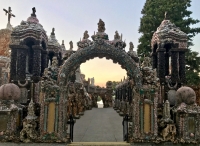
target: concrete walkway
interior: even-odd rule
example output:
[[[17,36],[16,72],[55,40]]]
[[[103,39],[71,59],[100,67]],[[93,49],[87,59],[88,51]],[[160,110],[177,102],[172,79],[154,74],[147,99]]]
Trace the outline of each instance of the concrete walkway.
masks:
[[[113,108],[92,108],[94,109],[85,111],[85,113],[80,119],[76,120],[76,122],[74,126],[74,142],[122,142],[123,140],[123,129],[122,122],[123,118],[119,116]],[[101,104],[100,107],[102,107]]]

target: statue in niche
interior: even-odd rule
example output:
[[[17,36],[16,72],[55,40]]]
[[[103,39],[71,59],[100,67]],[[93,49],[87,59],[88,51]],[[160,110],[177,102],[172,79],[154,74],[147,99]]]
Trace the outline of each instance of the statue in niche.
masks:
[[[74,86],[71,82],[69,85],[68,92],[68,99],[67,106],[68,104],[67,109],[67,116],[69,119],[69,115],[74,113],[72,113],[72,109],[73,101],[76,95],[75,91]]]
[[[120,37],[118,31],[115,31],[114,40],[120,40]]]
[[[57,67],[58,66],[58,62],[57,57],[53,57],[52,62],[52,66],[50,67]]]
[[[72,110],[73,114],[73,117],[77,118],[77,116],[79,111],[78,107],[79,109],[78,104],[78,99],[79,89],[77,89],[77,92],[76,90],[75,95],[72,100],[72,106],[73,112]]]
[[[84,39],[88,39],[89,37],[89,36],[87,29],[84,33],[83,38]]]
[[[44,69],[43,78],[48,79],[50,78],[50,72],[48,68],[46,68]]]
[[[71,40],[69,43],[70,46],[70,50],[73,50],[73,42]]]
[[[98,32],[104,32],[105,30],[105,23],[100,19],[99,18],[98,28]]]
[[[50,66],[51,76],[52,79],[57,80],[58,70],[59,69],[58,66],[58,62],[57,57],[54,56],[52,60],[52,65]]]
[[[151,67],[151,58],[149,57],[144,57],[144,60],[142,64],[142,68],[145,67]]]

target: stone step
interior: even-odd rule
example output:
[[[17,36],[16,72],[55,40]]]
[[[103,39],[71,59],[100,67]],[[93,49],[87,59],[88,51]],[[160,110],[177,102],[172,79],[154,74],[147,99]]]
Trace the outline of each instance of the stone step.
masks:
[[[73,142],[70,144],[67,145],[69,146],[130,146],[130,144],[125,142]]]

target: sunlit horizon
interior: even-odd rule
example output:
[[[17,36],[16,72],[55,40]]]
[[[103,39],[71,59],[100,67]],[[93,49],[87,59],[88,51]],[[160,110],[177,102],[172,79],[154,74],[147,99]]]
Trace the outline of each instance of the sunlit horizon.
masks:
[[[106,61],[105,57],[101,59],[97,57],[91,60],[86,61],[86,62],[81,64],[80,69],[81,69],[81,73],[85,75],[85,79],[88,80],[88,78],[90,78],[94,77],[95,81],[95,85],[97,85],[101,87],[106,87],[106,82],[109,81],[122,81],[120,80],[127,76],[126,74],[126,70],[121,68],[121,67],[117,62],[115,65],[111,59],[107,60]]]

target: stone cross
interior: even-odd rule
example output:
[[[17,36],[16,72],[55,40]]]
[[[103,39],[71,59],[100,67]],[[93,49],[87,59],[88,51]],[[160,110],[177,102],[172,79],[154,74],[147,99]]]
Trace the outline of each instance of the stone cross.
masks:
[[[10,20],[12,16],[15,17],[15,15],[11,13],[12,11],[10,6],[8,9],[9,10],[3,9],[4,10],[6,15],[8,14],[8,23],[10,23]]]

